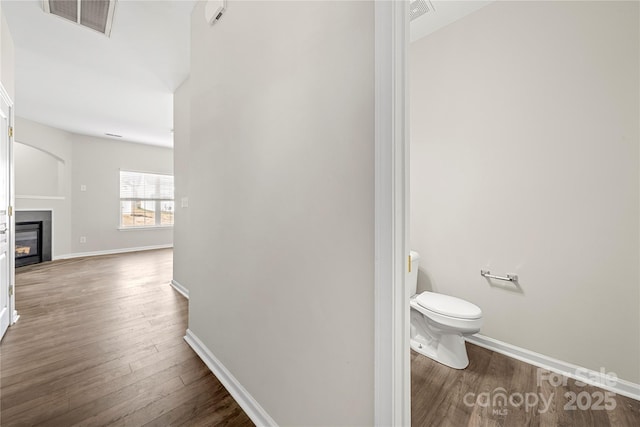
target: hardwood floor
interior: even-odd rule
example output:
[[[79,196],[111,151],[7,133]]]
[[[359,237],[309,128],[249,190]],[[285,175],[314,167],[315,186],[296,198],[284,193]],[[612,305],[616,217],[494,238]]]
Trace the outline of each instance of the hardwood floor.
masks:
[[[182,338],[187,326],[187,301],[170,287],[172,256],[171,249],[67,260],[20,268],[16,276],[16,302],[21,318],[8,332],[0,344],[0,426],[101,426],[105,425],[126,426],[252,426],[251,421]],[[603,390],[588,386],[579,387],[573,379],[555,388],[548,379],[539,382],[535,367],[476,346],[467,344],[471,364],[466,370],[453,370],[412,351],[412,426],[568,426],[640,426],[640,402],[621,396],[614,396],[600,404],[615,403],[615,409],[583,410],[565,397],[586,392],[594,406]],[[532,405],[493,404],[500,388],[520,404],[518,393]],[[488,405],[482,395],[491,397]]]
[[[453,427],[470,426],[530,426],[631,427],[640,426],[640,402],[620,395],[605,397],[604,390],[590,386],[580,386],[573,380],[558,376],[540,373],[540,382],[536,367],[477,346],[467,343],[470,365],[464,370],[451,369],[415,352],[411,351],[412,385],[412,426],[449,426]],[[499,397],[501,390],[507,401]]]
[[[57,261],[18,269],[16,276],[16,305],[21,318],[8,332],[0,344],[0,426],[46,425],[51,426],[104,426],[160,426],[175,425],[198,426],[252,426],[252,422],[183,339],[187,324],[187,301],[168,285],[172,275],[172,250],[159,250],[134,253]]]

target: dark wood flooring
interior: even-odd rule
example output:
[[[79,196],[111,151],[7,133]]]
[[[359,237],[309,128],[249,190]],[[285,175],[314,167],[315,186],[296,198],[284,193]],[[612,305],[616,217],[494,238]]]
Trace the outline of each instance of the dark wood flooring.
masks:
[[[494,426],[519,427],[523,426],[628,427],[640,426],[640,402],[620,395],[604,396],[605,390],[590,386],[578,386],[574,380],[564,377],[541,374],[538,382],[538,368],[528,364],[471,344],[467,343],[470,365],[464,370],[451,369],[411,350],[412,384],[412,426],[449,426],[453,427],[472,426]],[[508,400],[500,399],[501,392]]]
[[[102,426],[106,425],[123,426],[252,426],[251,421],[208,369],[183,340],[187,324],[187,301],[170,287],[172,256],[171,250],[162,250],[59,261],[17,269],[16,303],[21,317],[18,323],[10,327],[0,345],[0,425],[5,426]],[[594,406],[604,391],[591,386],[579,387],[573,379],[555,388],[548,380],[538,384],[537,368],[527,364],[473,345],[468,345],[471,366],[464,370],[452,370],[412,351],[412,426],[567,426],[622,427],[640,426],[640,402],[621,396],[600,402],[604,409],[579,409],[578,404]],[[518,393],[535,405],[498,405],[499,386],[519,404]],[[578,395],[586,392],[592,401],[570,402],[564,393]],[[492,399],[489,404],[480,396],[483,392]],[[552,401],[547,410],[542,399]]]
[[[0,345],[0,425],[5,426],[73,426],[148,426],[253,426],[247,416],[183,339],[187,324],[187,301],[168,285],[172,275],[172,250],[160,250],[58,261],[18,269],[16,276],[16,305],[21,318],[7,333]]]

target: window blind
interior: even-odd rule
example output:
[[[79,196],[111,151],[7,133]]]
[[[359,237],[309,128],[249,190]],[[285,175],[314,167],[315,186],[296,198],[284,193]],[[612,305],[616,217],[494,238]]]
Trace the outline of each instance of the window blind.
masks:
[[[127,171],[120,171],[120,199],[125,200],[137,201],[152,200],[174,200],[174,177],[170,175],[153,174]]]

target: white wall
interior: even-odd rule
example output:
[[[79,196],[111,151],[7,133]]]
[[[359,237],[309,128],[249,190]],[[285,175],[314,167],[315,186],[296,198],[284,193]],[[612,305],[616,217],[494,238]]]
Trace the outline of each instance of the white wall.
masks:
[[[13,40],[4,16],[0,10],[0,80],[2,84],[14,103],[15,103],[15,49]]]
[[[80,135],[73,135],[72,208],[71,250],[77,253],[168,245],[172,243],[173,228],[159,228],[139,230],[120,230],[119,174],[121,170],[168,174],[173,174],[173,156],[172,149]],[[86,243],[80,243],[80,236],[86,237]],[[86,185],[86,191],[81,191],[81,185]]]
[[[188,203],[188,193],[190,169],[189,160],[190,142],[190,105],[191,99],[189,78],[174,92],[174,146],[173,150],[174,164],[175,205],[174,222],[174,233],[173,242],[174,248],[173,267],[173,280],[188,290],[190,281],[188,277],[190,269],[189,254],[189,242],[188,238],[190,227],[190,211],[188,207],[182,207],[182,199],[186,197]]]
[[[422,254],[419,287],[468,299],[482,307],[486,321],[481,334],[594,370],[603,368],[635,383],[640,382],[639,167],[639,11],[637,2],[497,2],[411,45],[411,246]],[[516,273],[520,276],[520,291],[491,285],[478,274],[483,267],[497,274]]]
[[[172,149],[73,134],[16,116],[15,137],[16,141],[49,153],[63,161],[62,171],[50,169],[49,182],[56,182],[60,189],[55,199],[46,193],[51,189],[49,185],[39,188],[35,184],[48,178],[43,175],[46,171],[33,161],[33,156],[23,156],[18,147],[15,167],[17,196],[16,210],[53,210],[53,259],[83,253],[168,245],[172,244],[172,228],[160,229],[119,231],[119,169],[172,174]],[[37,176],[38,180],[27,183],[21,182],[31,176]],[[80,244],[80,236],[86,236],[86,243]],[[82,184],[86,185],[87,191],[79,191]]]
[[[46,197],[60,197],[64,195],[64,174],[66,166],[62,160],[47,152],[16,141],[14,147],[15,180],[16,186],[15,191],[17,195],[43,196]]]
[[[46,190],[40,191],[29,184],[25,185],[21,180],[33,174],[37,174],[40,180],[47,179],[42,175],[42,171],[29,162],[29,158],[21,157],[18,150],[14,165],[16,180],[16,210],[52,210],[52,254],[54,258],[72,253],[71,240],[71,188],[72,148],[72,134],[16,116],[15,121],[15,141],[45,151],[59,158],[64,164],[62,172],[48,178],[52,181],[58,181],[61,189],[56,199],[44,198],[32,196],[50,196],[45,194]]]
[[[189,194],[190,217],[189,248],[191,256],[189,326],[279,425],[373,425],[374,334],[373,307],[374,239],[374,2],[230,2],[223,19],[210,28],[204,20],[203,2],[197,4],[192,15],[191,114]]]

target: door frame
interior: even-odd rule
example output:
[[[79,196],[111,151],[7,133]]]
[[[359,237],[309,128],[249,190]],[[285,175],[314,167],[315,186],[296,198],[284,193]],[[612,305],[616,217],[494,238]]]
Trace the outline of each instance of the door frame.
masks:
[[[408,232],[409,197],[408,138],[408,80],[407,51],[409,43],[409,2],[405,0],[375,1],[375,274],[374,319],[375,323],[374,364],[374,421],[376,426],[411,426],[411,390],[409,336],[409,306],[405,278],[408,268],[409,247]]]
[[[19,316],[15,307],[15,194],[14,171],[14,141],[15,137],[14,126],[14,104],[12,99],[0,81],[0,96],[7,104],[9,109],[8,118],[8,128],[13,130],[8,136],[8,177],[9,181],[8,190],[9,212],[10,210],[9,221],[9,238],[8,242],[9,246],[8,250],[9,262],[8,266],[9,270],[9,288],[13,290],[10,294],[8,306],[10,317],[9,326],[13,325],[18,320]]]

